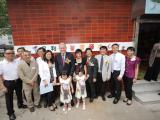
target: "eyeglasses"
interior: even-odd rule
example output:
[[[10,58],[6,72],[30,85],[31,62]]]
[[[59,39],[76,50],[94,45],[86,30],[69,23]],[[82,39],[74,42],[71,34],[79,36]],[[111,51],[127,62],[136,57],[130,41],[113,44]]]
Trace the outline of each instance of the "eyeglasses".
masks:
[[[7,55],[12,54],[16,54],[13,52],[8,53],[10,52],[4,54],[9,54]]]

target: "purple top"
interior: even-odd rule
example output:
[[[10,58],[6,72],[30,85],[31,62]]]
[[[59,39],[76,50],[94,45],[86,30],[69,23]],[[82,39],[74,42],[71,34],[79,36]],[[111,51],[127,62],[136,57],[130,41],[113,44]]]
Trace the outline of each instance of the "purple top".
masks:
[[[131,58],[126,57],[126,62],[125,62],[126,64],[125,69],[125,73],[124,74],[126,77],[133,78],[135,77],[135,70],[137,65],[140,64],[141,59],[137,57]]]

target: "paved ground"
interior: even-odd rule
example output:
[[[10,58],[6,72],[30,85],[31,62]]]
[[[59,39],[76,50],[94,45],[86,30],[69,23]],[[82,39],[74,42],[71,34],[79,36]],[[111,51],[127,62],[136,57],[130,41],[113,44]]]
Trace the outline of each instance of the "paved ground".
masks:
[[[63,112],[61,107],[58,107],[58,109],[56,111],[52,112],[45,108],[42,108],[37,110],[33,113],[30,113],[28,109],[24,110],[17,109],[16,102],[16,100],[14,101],[15,105],[15,113],[17,117],[17,120],[63,120],[160,120],[160,103],[158,104],[143,105],[139,103],[134,100],[133,102],[134,102],[132,106],[127,106],[124,102],[123,104],[122,100],[117,104],[115,105],[112,103],[113,99],[107,99],[107,101],[103,102],[100,97],[91,104],[90,104],[87,99],[86,108],[86,109],[87,110],[83,111],[81,105],[79,109],[74,108],[66,114]],[[8,116],[6,115],[6,111],[4,97],[1,97],[0,100],[0,120],[8,120]],[[123,95],[122,98],[123,99],[124,98]]]

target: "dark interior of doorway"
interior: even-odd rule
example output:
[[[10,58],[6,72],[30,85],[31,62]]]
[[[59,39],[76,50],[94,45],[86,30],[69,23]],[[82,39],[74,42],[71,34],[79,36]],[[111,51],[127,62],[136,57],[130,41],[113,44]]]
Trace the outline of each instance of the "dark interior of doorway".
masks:
[[[149,58],[150,54],[154,44],[160,41],[160,23],[141,23],[140,26],[139,32],[138,43],[137,56],[141,58],[142,61],[140,67],[141,79],[144,79],[141,77],[144,77],[145,72],[148,66]]]

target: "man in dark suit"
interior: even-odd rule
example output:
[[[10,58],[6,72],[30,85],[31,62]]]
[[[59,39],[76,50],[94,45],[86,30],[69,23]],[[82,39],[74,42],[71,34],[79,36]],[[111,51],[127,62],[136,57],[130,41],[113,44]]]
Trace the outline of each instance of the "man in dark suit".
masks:
[[[87,75],[89,76],[87,81],[86,82],[87,94],[90,99],[90,102],[94,102],[93,101],[96,96],[95,89],[95,84],[97,76],[98,68],[98,64],[97,59],[92,56],[92,52],[91,48],[86,48],[85,53],[86,53],[86,57],[84,59],[86,63],[87,71]]]
[[[57,54],[55,62],[56,62],[55,64],[56,66],[57,76],[60,76],[62,71],[65,71],[63,70],[67,71],[67,75],[69,76],[73,76],[75,66],[74,57],[71,53],[66,52],[66,44],[62,43],[59,44],[60,53]]]
[[[74,72],[75,66],[74,56],[70,53],[66,52],[66,50],[67,48],[65,43],[60,43],[59,45],[60,53],[58,53],[55,60],[55,63],[57,75],[58,78],[61,74],[61,72],[65,70],[66,72],[67,70],[67,75],[72,77]],[[73,101],[71,101],[72,106],[74,105]]]

